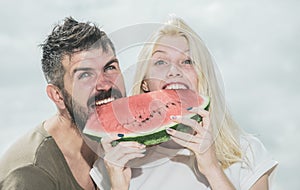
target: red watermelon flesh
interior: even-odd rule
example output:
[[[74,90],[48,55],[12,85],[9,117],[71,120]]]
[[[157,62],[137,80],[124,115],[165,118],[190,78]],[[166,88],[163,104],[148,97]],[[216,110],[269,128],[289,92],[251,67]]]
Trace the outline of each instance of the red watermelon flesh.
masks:
[[[121,98],[107,104],[95,107],[97,114],[92,115],[87,122],[83,132],[87,135],[94,139],[96,139],[113,134],[124,134],[123,140],[128,140],[137,141],[144,144],[149,145],[157,144],[169,140],[169,136],[165,131],[166,128],[171,127],[178,127],[177,123],[173,122],[170,118],[171,115],[187,115],[196,119],[200,118],[199,116],[188,111],[187,108],[192,107],[198,107],[207,108],[209,103],[209,98],[205,96],[202,96],[190,90],[160,90],[147,93]]]

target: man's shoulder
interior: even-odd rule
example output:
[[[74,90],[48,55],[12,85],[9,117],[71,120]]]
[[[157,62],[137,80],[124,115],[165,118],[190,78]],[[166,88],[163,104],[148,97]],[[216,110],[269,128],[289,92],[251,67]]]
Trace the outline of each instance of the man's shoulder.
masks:
[[[52,137],[45,130],[42,125],[39,125],[14,143],[3,156],[0,161],[0,189],[14,189],[19,187],[29,189],[58,189],[54,186],[59,184],[63,189],[68,186],[75,187],[72,189],[81,189],[73,177],[68,165],[62,153]]]
[[[51,158],[51,152],[58,152],[54,149],[56,149],[54,140],[44,131],[42,125],[39,125],[17,140],[4,154],[1,158],[0,161],[1,172],[0,173],[0,182],[4,178],[10,173],[15,170],[18,170],[18,168],[24,168],[25,166],[36,165],[41,165],[40,160],[46,160]]]
[[[25,165],[27,166],[20,167],[15,169],[9,173],[8,174],[5,178],[0,181],[0,189],[33,189],[31,190],[40,189],[57,189],[56,186],[55,179],[46,172],[40,168],[33,165]]]

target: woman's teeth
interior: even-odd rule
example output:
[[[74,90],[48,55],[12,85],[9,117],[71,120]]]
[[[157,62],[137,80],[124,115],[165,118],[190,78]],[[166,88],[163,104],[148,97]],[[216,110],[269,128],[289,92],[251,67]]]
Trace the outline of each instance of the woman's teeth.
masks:
[[[172,84],[168,85],[164,88],[167,89],[188,89],[187,86],[186,86],[182,84]]]
[[[95,102],[95,105],[98,106],[111,102],[115,100],[115,98],[113,97],[111,97],[106,99],[100,100]]]

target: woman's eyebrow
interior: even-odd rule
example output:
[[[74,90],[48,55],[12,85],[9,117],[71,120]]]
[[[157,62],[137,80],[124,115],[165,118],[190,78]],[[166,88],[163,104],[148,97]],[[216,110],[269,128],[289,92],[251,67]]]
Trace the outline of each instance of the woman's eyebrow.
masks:
[[[153,52],[152,55],[152,56],[157,53],[166,53],[166,51],[161,50],[157,50]]]

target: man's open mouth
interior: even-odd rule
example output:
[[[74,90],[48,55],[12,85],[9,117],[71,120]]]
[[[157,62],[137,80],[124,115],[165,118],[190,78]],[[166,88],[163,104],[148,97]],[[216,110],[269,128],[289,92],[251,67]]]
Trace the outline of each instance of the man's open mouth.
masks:
[[[100,91],[93,97],[88,100],[88,106],[93,109],[97,106],[101,106],[105,104],[109,103],[119,98],[121,98],[123,97],[121,93],[118,89],[110,89],[106,91],[103,91],[105,90]]]
[[[95,105],[98,106],[102,106],[100,105],[106,104],[115,100],[117,98],[113,97],[109,97],[111,98],[107,98],[102,100],[95,101]]]

